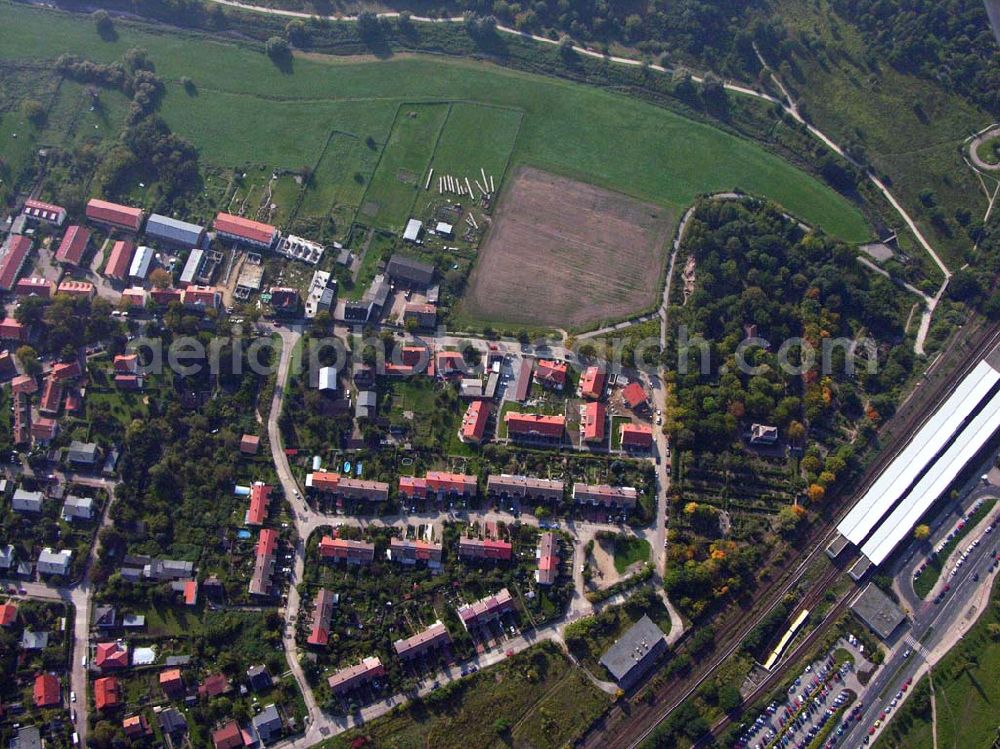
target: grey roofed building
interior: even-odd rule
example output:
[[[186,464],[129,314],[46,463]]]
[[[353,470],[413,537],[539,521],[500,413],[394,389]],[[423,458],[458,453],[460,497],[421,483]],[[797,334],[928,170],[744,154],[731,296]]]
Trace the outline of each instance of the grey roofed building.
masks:
[[[37,726],[32,725],[19,728],[16,736],[11,742],[10,749],[41,749],[42,746],[40,732]]]
[[[35,491],[29,491],[19,488],[14,491],[12,502],[12,507],[15,511],[36,513],[42,511],[43,496],[41,492]]]
[[[93,499],[89,497],[82,497],[71,495],[66,498],[64,503],[61,515],[62,519],[66,521],[71,521],[75,519],[89,520],[93,518]]]
[[[282,720],[276,707],[273,703],[268,705],[259,713],[252,718],[252,723],[260,741],[264,744],[270,743],[281,734],[283,727]]]
[[[192,658],[190,655],[173,655],[165,657],[164,665],[167,667],[177,667],[190,665]]]
[[[40,553],[37,562],[37,569],[40,574],[47,574],[64,575],[68,572],[72,554],[70,550],[62,550],[55,552],[50,548],[44,548]]]
[[[102,473],[106,476],[114,475],[121,453],[120,448],[117,446],[108,451],[102,470]]]
[[[188,726],[185,717],[175,708],[171,707],[163,710],[159,713],[159,723],[162,730],[165,734],[175,735],[186,731]]]
[[[358,393],[355,411],[355,418],[361,419],[364,418],[371,418],[375,413],[377,401],[377,395],[375,391],[370,390],[366,390]]]
[[[146,224],[145,233],[148,237],[181,246],[196,247],[200,245],[206,229],[199,225],[154,213],[149,218]]]
[[[662,631],[648,616],[646,614],[628,630],[601,656],[600,663],[607,668],[621,688],[627,690],[636,684],[639,680],[659,659],[667,649],[666,639]]]
[[[394,282],[426,287],[430,285],[434,275],[434,266],[415,259],[397,254],[393,254],[387,266],[386,271],[389,276]]]
[[[261,664],[249,667],[247,671],[247,675],[250,688],[255,691],[259,691],[269,689],[272,685],[273,681],[266,665]]]
[[[14,565],[15,557],[15,549],[13,545],[7,544],[6,546],[0,547],[0,569],[8,569]]]
[[[114,628],[117,624],[117,613],[115,607],[106,605],[99,605],[94,607],[93,622],[93,627],[102,629]]]
[[[423,224],[420,220],[411,218],[408,221],[403,234],[403,240],[411,242],[417,242],[419,239],[423,231]]]
[[[21,641],[21,648],[25,650],[44,650],[47,646],[49,637],[48,632],[37,632],[26,630],[23,633]]]
[[[851,607],[852,611],[874,632],[883,640],[888,639],[905,619],[905,615],[899,607],[879,588],[873,583],[869,583],[855,603]]]
[[[179,281],[183,285],[188,285],[193,284],[200,273],[204,264],[205,254],[204,250],[195,247],[189,254],[181,273]]]
[[[69,462],[83,464],[92,465],[97,462],[98,452],[98,448],[97,444],[92,442],[86,443],[74,440],[67,449],[66,458]]]
[[[183,578],[189,578],[193,576],[194,563],[187,561],[153,559],[143,567],[143,576],[148,579],[159,580],[171,580]]]
[[[122,626],[125,628],[129,628],[136,629],[145,627],[145,615],[127,614],[122,617]]]

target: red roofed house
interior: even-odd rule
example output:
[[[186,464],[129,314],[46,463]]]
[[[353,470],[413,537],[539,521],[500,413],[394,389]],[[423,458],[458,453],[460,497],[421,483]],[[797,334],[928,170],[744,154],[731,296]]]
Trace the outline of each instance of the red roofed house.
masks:
[[[564,388],[567,375],[567,363],[550,360],[541,359],[536,362],[534,374],[535,379],[544,387],[555,390],[560,391]]]
[[[129,654],[127,648],[118,642],[107,642],[103,643],[98,643],[96,647],[94,662],[95,666],[101,670],[119,668],[126,668],[129,664]]]
[[[58,413],[62,402],[63,389],[61,384],[52,377],[46,378],[39,406],[40,413],[54,415]]]
[[[103,677],[95,680],[94,687],[95,706],[100,710],[118,705],[120,701],[120,694],[119,685],[117,679],[113,677]]]
[[[198,584],[196,580],[189,580],[184,583],[184,603],[188,606],[193,606],[197,605],[198,593]]]
[[[629,408],[633,410],[641,410],[648,409],[649,404],[647,396],[645,391],[639,383],[634,381],[625,387],[622,392],[623,399]]]
[[[267,596],[271,594],[272,578],[274,567],[274,560],[278,537],[277,531],[270,529],[262,529],[257,544],[254,570],[249,587],[249,591],[251,595]]]
[[[458,607],[456,611],[465,629],[470,631],[477,627],[488,623],[513,610],[513,600],[507,588],[504,588],[494,595],[488,596],[478,601]]]
[[[360,664],[342,669],[328,678],[328,684],[332,693],[336,695],[342,694],[374,679],[384,677],[385,669],[378,657],[373,656],[364,659]]]
[[[254,525],[258,526],[262,525],[267,516],[268,506],[272,487],[261,482],[256,482],[251,486],[250,505],[245,518],[246,525]]]
[[[306,480],[306,487],[322,492],[333,492],[337,490],[339,486],[341,478],[340,474],[329,472],[314,472],[307,475]]]
[[[408,638],[396,640],[394,646],[397,656],[403,660],[410,660],[433,650],[449,645],[453,641],[444,624],[439,619],[422,631]]]
[[[136,375],[126,374],[116,374],[114,380],[116,387],[122,390],[140,390],[143,386],[143,378]]]
[[[40,298],[51,298],[54,286],[52,282],[43,277],[30,276],[21,279],[15,284],[14,291],[17,297],[21,297],[36,296]]]
[[[127,278],[135,249],[134,243],[128,240],[120,240],[115,242],[113,246],[107,262],[104,269],[104,275],[115,280],[123,281]]]
[[[318,592],[314,601],[314,608],[312,626],[307,643],[314,646],[325,646],[329,639],[329,629],[336,598],[335,594],[330,590],[323,588]]]
[[[557,580],[560,562],[555,534],[551,532],[546,532],[541,534],[536,554],[538,561],[538,568],[536,572],[536,580],[539,585],[551,585]]]
[[[29,374],[17,376],[11,381],[13,394],[18,394],[31,395],[38,391],[38,384],[36,379]]]
[[[69,296],[75,298],[92,298],[95,294],[95,288],[93,284],[88,282],[69,279],[61,282],[57,288],[57,294]]]
[[[222,727],[212,732],[212,739],[215,749],[236,749],[245,745],[244,744],[242,733],[236,721],[231,721]]]
[[[391,538],[388,555],[391,560],[408,566],[414,565],[418,562],[425,562],[430,569],[440,569],[443,550],[442,544],[418,540]]]
[[[240,452],[246,455],[256,455],[259,449],[260,441],[259,436],[247,434],[241,436],[240,448]]]
[[[15,318],[9,317],[0,320],[0,339],[10,340],[18,342],[24,342],[28,340],[29,334],[28,326],[19,323]]]
[[[198,688],[198,693],[201,698],[214,697],[227,693],[231,688],[230,682],[223,673],[216,673],[205,678]]]
[[[17,616],[17,605],[8,602],[0,605],[0,625],[5,627],[10,626],[16,622]]]
[[[429,471],[426,475],[426,479],[429,490],[437,493],[439,497],[453,495],[468,498],[476,496],[478,489],[476,476],[438,471]]]
[[[441,351],[436,354],[435,361],[435,371],[438,377],[445,378],[461,375],[467,372],[468,366],[465,362],[464,358],[460,352],[450,351]]]
[[[591,366],[586,369],[581,376],[579,389],[581,397],[590,400],[598,400],[602,397],[606,379],[605,373],[598,366]]]
[[[179,289],[154,289],[149,290],[149,294],[155,304],[159,305],[166,306],[174,302],[183,303],[184,297],[184,292]]]
[[[27,199],[24,204],[22,213],[28,218],[42,222],[48,223],[57,227],[63,224],[67,216],[67,212],[63,207],[53,204],[33,199]]]
[[[142,308],[146,306],[147,294],[146,290],[140,287],[131,287],[123,290],[121,300],[131,308]]]
[[[344,561],[353,565],[366,565],[371,563],[374,559],[375,544],[370,543],[324,536],[321,540],[319,546],[320,557],[325,560]]]
[[[214,222],[214,229],[220,237],[266,249],[273,247],[279,235],[278,231],[274,226],[226,213],[218,213]]]
[[[583,441],[589,443],[599,443],[604,441],[607,415],[605,405],[595,401],[581,405],[581,429]]]
[[[35,705],[40,708],[55,706],[61,704],[61,687],[59,679],[52,674],[45,673],[37,675],[34,682],[33,691],[33,697]]]
[[[483,540],[462,536],[459,541],[459,557],[466,559],[483,559],[509,561],[512,557],[512,543],[504,541],[491,539]]]
[[[128,355],[115,355],[113,363],[115,373],[130,374],[135,374],[138,370],[139,360],[138,355],[133,353]]]
[[[0,259],[0,291],[8,291],[13,288],[31,250],[32,242],[30,237],[23,235],[11,235],[6,242],[7,249]]]
[[[50,372],[50,376],[58,382],[63,382],[74,379],[80,376],[82,372],[79,361],[80,360],[74,359],[69,362],[60,362],[53,365]]]
[[[565,426],[565,420],[563,416],[553,415],[543,415],[510,411],[505,414],[504,419],[507,426],[508,436],[513,439],[524,439],[561,440]]]
[[[195,308],[218,308],[221,300],[221,296],[215,286],[200,286],[190,285],[183,292],[183,302],[185,306]]]
[[[137,233],[141,227],[144,216],[143,210],[98,199],[91,199],[86,206],[86,217],[92,222],[122,229]]]
[[[621,444],[623,449],[648,449],[652,446],[653,440],[652,428],[648,425],[627,423],[622,425],[621,430]]]
[[[477,444],[482,442],[489,416],[490,410],[486,402],[481,400],[474,400],[469,405],[464,415],[459,433],[459,439],[463,442]]]
[[[163,671],[159,674],[159,681],[161,688],[165,694],[172,698],[182,697],[184,694],[184,685],[180,669],[176,668]]]
[[[71,225],[67,229],[55,254],[55,258],[58,262],[73,265],[79,265],[89,245],[90,239],[90,231],[81,225]]]
[[[123,730],[126,736],[131,739],[141,738],[151,733],[149,725],[144,715],[139,714],[127,717],[123,721]]]
[[[58,432],[58,422],[54,419],[48,417],[40,416],[33,420],[30,427],[30,433],[32,438],[37,442],[42,443],[46,443],[54,439]]]

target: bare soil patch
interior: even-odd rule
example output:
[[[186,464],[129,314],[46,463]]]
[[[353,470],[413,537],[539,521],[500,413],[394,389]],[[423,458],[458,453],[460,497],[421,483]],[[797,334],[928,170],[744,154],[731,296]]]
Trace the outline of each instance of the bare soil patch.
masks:
[[[583,329],[605,321],[625,317],[655,305],[659,296],[667,248],[675,218],[671,210],[582,182],[529,168],[521,168],[501,201],[490,233],[482,248],[462,304],[463,314],[485,321]]]
[[[596,540],[591,554],[595,569],[591,584],[593,588],[603,590],[615,584],[636,570],[629,569],[624,575],[620,575],[615,568],[614,559],[614,545],[613,541]]]

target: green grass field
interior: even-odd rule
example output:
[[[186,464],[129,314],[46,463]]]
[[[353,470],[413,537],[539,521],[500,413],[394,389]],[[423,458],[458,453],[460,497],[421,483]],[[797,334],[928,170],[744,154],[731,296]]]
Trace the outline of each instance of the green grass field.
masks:
[[[614,546],[614,565],[617,572],[622,574],[632,565],[638,562],[645,562],[649,561],[651,548],[649,542],[644,539],[628,537],[629,538],[616,539]]]
[[[988,164],[1000,164],[1000,134],[980,143],[977,150],[977,154],[982,161]]]
[[[448,118],[437,145],[431,165],[435,170],[435,175],[450,175],[461,178],[468,177],[473,186],[481,168],[489,175],[493,175],[498,190],[516,141],[523,117],[523,111],[459,102],[451,105]],[[436,194],[436,176],[432,183],[431,192]]]
[[[641,198],[681,208],[700,193],[738,188],[774,199],[792,213],[848,241],[863,241],[871,236],[861,213],[833,190],[756,145],[677,114],[628,97],[565,81],[516,72],[473,61],[411,56],[376,61],[296,57],[291,74],[278,70],[261,51],[239,45],[117,21],[118,39],[109,43],[99,39],[93,24],[72,15],[3,3],[0,8],[0,59],[48,61],[67,51],[105,62],[119,59],[129,47],[143,46],[168,84],[161,114],[178,133],[193,140],[206,163],[224,167],[260,163],[273,168],[297,169],[318,163],[330,133],[335,130],[386,143],[399,105],[405,102],[479,102],[525,112],[510,164],[528,164],[579,178]],[[197,95],[187,94],[178,82],[185,75],[197,86]],[[473,132],[456,134],[457,150],[472,138]],[[341,179],[354,180],[352,168]],[[477,118],[465,114],[471,126]]]
[[[390,135],[361,204],[359,218],[361,222],[384,230],[401,232],[409,216],[418,191],[422,188],[436,145],[449,114],[448,104],[418,104],[404,103],[399,106]]]

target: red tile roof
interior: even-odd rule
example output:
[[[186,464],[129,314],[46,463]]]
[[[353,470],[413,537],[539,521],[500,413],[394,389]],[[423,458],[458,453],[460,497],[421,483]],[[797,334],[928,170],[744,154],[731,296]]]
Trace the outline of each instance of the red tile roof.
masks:
[[[362,663],[342,669],[328,678],[328,684],[332,692],[338,694],[345,692],[363,683],[384,675],[385,670],[379,658],[374,656],[363,659]]]
[[[119,280],[124,280],[128,274],[135,249],[134,243],[128,240],[120,240],[115,242],[113,246],[104,270],[104,274],[109,277]]]
[[[355,561],[361,563],[370,563],[374,558],[374,544],[366,542],[335,538],[324,536],[321,540],[319,546],[320,557],[327,559]]]
[[[62,401],[63,389],[61,384],[54,377],[50,377],[45,380],[42,396],[40,401],[39,410],[43,413],[54,414],[58,413]]]
[[[122,300],[127,303],[130,307],[143,307],[146,302],[146,290],[140,287],[132,287],[125,289],[122,293]]]
[[[553,415],[544,415],[511,411],[505,414],[505,420],[509,434],[528,436],[539,436],[551,438],[558,438],[562,436],[565,426],[565,420],[563,416]]]
[[[429,488],[434,491],[455,493],[464,495],[469,494],[474,495],[477,491],[477,481],[476,476],[438,471],[429,471],[426,475],[426,480]]]
[[[57,288],[57,294],[62,294],[75,297],[90,296],[95,292],[95,288],[93,284],[89,282],[69,279],[61,282]]]
[[[99,710],[108,707],[114,707],[118,705],[120,700],[120,696],[119,685],[117,679],[113,677],[103,677],[95,680],[94,685],[95,705]]]
[[[141,714],[127,717],[123,721],[123,730],[127,737],[132,738],[143,736],[149,732],[149,727],[144,715]]]
[[[53,204],[33,199],[27,199],[24,204],[23,213],[29,217],[57,224],[65,219],[66,211],[63,207]]]
[[[74,265],[79,265],[90,239],[90,231],[79,225],[71,225],[66,230],[55,256],[57,261]]]
[[[175,692],[182,690],[184,685],[180,669],[175,668],[163,671],[159,675],[159,684],[164,691],[168,693]]]
[[[309,475],[307,484],[318,491],[334,491],[338,488],[341,478],[340,474],[331,472],[314,472]]]
[[[539,584],[550,585],[554,583],[558,576],[559,564],[558,548],[554,533],[546,532],[540,536],[538,550],[538,569],[536,577]]]
[[[52,295],[53,289],[53,283],[43,277],[38,277],[32,276],[20,279],[15,285],[14,289],[16,296],[28,296],[33,295],[44,298],[48,298]]]
[[[247,434],[241,436],[240,451],[245,454],[252,455],[256,455],[259,449],[260,440],[259,436]]]
[[[214,222],[215,231],[241,238],[252,242],[270,245],[274,240],[277,229],[274,226],[226,213],[218,213]]]
[[[31,249],[32,243],[30,237],[23,235],[13,235],[8,239],[6,252],[0,260],[0,290],[8,290],[12,289]]]
[[[463,536],[459,541],[459,556],[465,558],[504,560],[510,560],[512,556],[512,543],[504,541],[491,539],[482,540]]]
[[[630,408],[634,409],[648,402],[646,393],[642,387],[638,382],[632,382],[622,390],[622,394],[623,398]]]
[[[15,318],[9,317],[0,320],[0,338],[21,341],[27,340],[28,336],[28,327],[20,323]]]
[[[95,222],[113,225],[133,231],[138,232],[144,215],[142,209],[135,208],[98,199],[91,199],[88,203],[86,209],[86,217]]]
[[[271,577],[273,573],[274,557],[279,536],[275,530],[264,528],[260,533],[255,555],[254,570],[249,588],[249,592],[254,595],[269,595],[271,591]]]
[[[565,362],[560,362],[551,360],[541,359],[537,361],[535,369],[535,378],[544,385],[550,385],[561,389],[565,384],[567,373],[567,366]]]
[[[184,583],[184,599],[185,605],[192,606],[197,605],[198,589],[198,584],[196,580],[190,580]]]
[[[652,429],[649,425],[627,423],[622,425],[621,430],[621,443],[623,447],[630,447],[647,448],[652,445],[653,439]]]
[[[586,442],[599,442],[603,441],[605,437],[606,411],[604,404],[597,402],[591,402],[581,406],[583,433],[583,440]]]
[[[159,305],[167,305],[173,302],[182,302],[184,298],[183,290],[170,288],[172,289],[151,289],[149,293],[154,302]]]
[[[217,307],[220,298],[218,290],[213,286],[196,286],[192,285],[187,287],[183,292],[183,301],[185,305],[197,305],[209,307]]]
[[[216,673],[205,678],[198,688],[199,697],[214,697],[226,693],[230,688],[229,680],[221,673]]]
[[[54,438],[58,430],[58,422],[54,419],[47,417],[40,416],[32,421],[30,429],[30,433],[33,438],[40,440],[50,440]]]
[[[586,369],[581,376],[580,383],[580,395],[586,399],[597,400],[602,396],[606,378],[605,374],[598,366],[591,366]]]
[[[268,505],[272,488],[271,486],[258,482],[251,486],[250,503],[245,522],[249,525],[262,525],[267,516]]]
[[[212,739],[215,749],[235,749],[244,745],[242,734],[236,721],[231,721],[212,733]]]
[[[17,605],[8,602],[0,605],[0,626],[9,626],[15,622],[17,617]]]
[[[80,365],[78,360],[74,359],[73,361],[67,362],[61,362],[54,364],[50,372],[51,377],[59,382],[63,382],[78,377],[82,374]]]
[[[447,377],[451,375],[464,373],[468,368],[461,353],[452,351],[439,351],[435,358],[435,369],[437,374],[442,377]]]
[[[129,666],[129,657],[128,650],[117,642],[107,642],[103,643],[99,643],[96,647],[94,662],[96,667],[101,669],[108,668],[123,668]]]
[[[470,403],[464,415],[460,432],[460,437],[463,442],[472,442],[477,443],[482,441],[490,412],[489,406],[483,401],[477,400]]]
[[[28,374],[15,377],[12,381],[12,392],[28,395],[32,394],[38,391],[38,384],[36,379]]]
[[[37,675],[34,682],[33,691],[34,704],[38,707],[47,707],[58,705],[61,701],[61,688],[59,679],[52,674],[45,673]]]
[[[314,607],[312,627],[306,643],[316,646],[326,645],[329,639],[329,630],[335,598],[334,592],[324,588],[318,592],[314,601]]]
[[[399,479],[399,493],[406,498],[425,497],[428,490],[428,483],[426,478],[413,476],[401,476]]]
[[[137,371],[139,360],[138,355],[133,353],[128,355],[116,355],[113,361],[114,371],[118,373],[129,373],[133,374]]]

